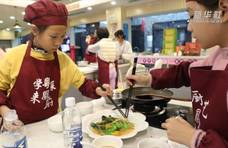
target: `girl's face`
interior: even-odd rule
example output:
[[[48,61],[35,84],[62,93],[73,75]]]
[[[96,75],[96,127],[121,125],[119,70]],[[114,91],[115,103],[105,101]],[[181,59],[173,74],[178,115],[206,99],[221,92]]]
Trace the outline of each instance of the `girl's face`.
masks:
[[[194,1],[189,1],[191,2],[187,2],[187,8],[189,13],[190,19],[188,26],[188,30],[193,33],[192,34],[193,38],[196,38],[199,43],[201,44],[202,48],[204,48],[206,49],[220,44],[220,38],[223,34],[222,27],[222,23],[216,23],[210,22],[211,17],[207,20],[209,21],[197,20],[201,18],[199,18],[196,20],[195,21],[194,15],[197,15],[197,13],[201,13],[202,18],[203,18],[203,14],[207,11],[208,13],[208,10],[202,5]]]
[[[48,53],[52,53],[56,51],[57,51],[58,47],[59,48],[63,41],[65,37],[67,29],[67,27],[63,25],[52,25],[48,27],[42,32],[36,31],[36,33],[34,33],[35,38],[34,39],[40,47],[45,49]]]

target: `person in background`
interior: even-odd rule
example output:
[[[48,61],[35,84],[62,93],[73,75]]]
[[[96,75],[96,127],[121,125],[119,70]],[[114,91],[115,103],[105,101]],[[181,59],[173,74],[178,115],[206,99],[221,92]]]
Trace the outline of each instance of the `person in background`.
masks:
[[[130,42],[126,40],[125,41],[125,36],[123,31],[121,30],[117,30],[114,34],[115,38],[117,41],[117,46],[119,50],[119,61],[130,60],[131,60],[132,56],[132,47]]]
[[[31,23],[32,37],[28,44],[23,44],[15,47],[5,54],[5,57],[0,62],[0,116],[4,117],[5,114],[11,109],[15,109],[21,122],[13,123],[12,126],[20,126],[22,122],[26,124],[35,122],[46,119],[54,115],[61,110],[61,98],[71,85],[75,86],[84,95],[91,98],[97,98],[101,96],[106,96],[111,94],[111,89],[109,85],[105,84],[102,86],[106,88],[106,92],[102,90],[95,81],[87,79],[83,73],[79,71],[78,67],[75,64],[69,57],[58,49],[62,43],[67,31],[68,12],[65,5],[60,3],[57,3],[51,0],[39,0],[28,6],[25,9],[24,21]]]
[[[127,79],[133,79],[136,83],[147,84],[156,89],[169,88],[177,88],[183,86],[191,86],[192,96],[192,100],[195,124],[195,128],[193,127],[186,121],[180,117],[167,119],[161,126],[167,130],[168,138],[174,141],[185,145],[192,148],[227,148],[228,146],[228,94],[228,18],[228,0],[187,0],[186,3],[190,17],[190,21],[188,25],[188,30],[192,32],[192,36],[197,39],[203,48],[206,49],[215,46],[212,53],[204,60],[191,63],[192,62],[183,62],[178,65],[165,69],[158,69],[150,71],[150,74],[142,76],[134,75],[127,76]],[[209,17],[203,17],[203,14],[207,14],[210,13]],[[199,12],[202,17],[199,17]],[[127,82],[132,85],[130,81]],[[214,45],[219,45],[219,47]]]
[[[85,55],[85,60],[89,62],[90,63],[96,63],[97,61],[97,57],[96,53],[89,52],[86,48]],[[87,36],[85,42],[87,43],[87,47],[90,45],[95,44],[97,40],[95,36],[92,34],[91,34]]]
[[[117,74],[118,58],[118,50],[114,41],[110,38],[107,37],[109,37],[109,33],[107,29],[108,28],[98,28],[96,31],[96,37],[98,41],[97,43],[88,46],[88,51],[93,53],[97,53],[98,57],[98,79],[100,83],[105,84],[110,84],[113,89],[117,88],[118,72]]]

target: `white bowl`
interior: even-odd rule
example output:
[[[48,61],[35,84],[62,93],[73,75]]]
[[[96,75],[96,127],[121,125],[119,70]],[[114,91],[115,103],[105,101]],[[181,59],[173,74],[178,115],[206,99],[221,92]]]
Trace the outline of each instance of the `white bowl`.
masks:
[[[83,148],[96,148],[96,147],[89,143],[85,142],[82,141],[81,143]]]
[[[76,106],[79,110],[82,116],[93,113],[93,103],[91,102],[80,102],[76,104]]]
[[[120,138],[113,136],[100,136],[100,137],[95,139],[94,141],[93,139],[92,145],[93,145],[97,148],[103,148],[107,147],[108,148],[108,147],[113,148],[122,148],[123,146],[123,142]]]
[[[140,140],[137,145],[137,148],[169,148],[168,140],[167,140],[160,138],[147,138]]]
[[[58,114],[57,114],[49,118],[48,117],[47,124],[48,122],[48,127],[51,131],[56,132],[62,132],[63,129],[62,124],[62,117],[60,113]]]

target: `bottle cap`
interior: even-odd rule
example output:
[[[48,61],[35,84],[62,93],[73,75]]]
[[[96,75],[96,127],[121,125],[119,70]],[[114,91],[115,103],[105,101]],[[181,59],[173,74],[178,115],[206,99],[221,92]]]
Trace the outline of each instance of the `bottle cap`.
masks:
[[[4,117],[4,120],[11,122],[17,120],[18,120],[18,116],[16,112],[16,110],[9,110]]]
[[[66,107],[71,107],[75,105],[75,98],[73,97],[69,97],[65,98],[65,103]]]

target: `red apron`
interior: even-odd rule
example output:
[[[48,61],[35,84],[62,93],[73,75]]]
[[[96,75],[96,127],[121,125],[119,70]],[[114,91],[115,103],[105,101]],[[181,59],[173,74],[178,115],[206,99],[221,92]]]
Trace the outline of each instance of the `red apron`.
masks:
[[[191,76],[192,98],[194,114],[195,116],[196,128],[205,130],[211,129],[215,131],[227,140],[228,140],[228,66],[227,64],[226,70],[222,71],[223,70],[211,70],[212,67],[205,67],[191,68],[190,72]]]
[[[58,98],[60,83],[60,71],[58,59],[56,51],[54,54],[55,59],[50,61],[44,61],[36,59],[30,56],[31,48],[31,41],[26,49],[26,53],[21,66],[17,79],[13,87],[7,100],[7,105],[11,108],[16,110],[20,120],[24,122],[25,124],[34,122],[42,120],[52,116],[57,113],[58,107]]]
[[[85,55],[85,60],[89,62],[90,63],[96,63],[97,62],[97,58],[96,54],[91,53],[86,50]]]
[[[109,75],[110,77],[109,69],[109,65],[110,63],[103,60],[98,57],[97,60],[98,58],[98,81],[102,84],[110,84],[110,80]],[[115,88],[117,88],[118,76],[118,71],[117,73],[118,65],[117,61],[116,61],[114,62],[117,76],[116,75],[115,84]]]

